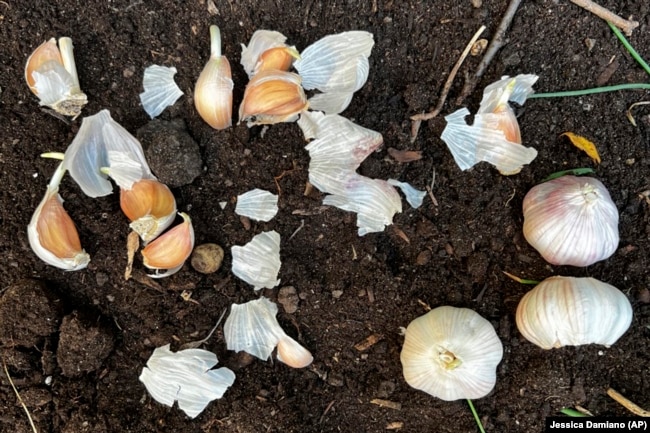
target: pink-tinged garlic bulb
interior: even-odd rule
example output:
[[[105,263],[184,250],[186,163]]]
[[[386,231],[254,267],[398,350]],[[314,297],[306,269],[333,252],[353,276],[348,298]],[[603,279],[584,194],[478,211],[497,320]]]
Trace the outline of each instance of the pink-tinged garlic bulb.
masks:
[[[471,309],[443,306],[434,309],[411,322],[406,329],[404,345],[400,357],[406,382],[411,386],[446,401],[461,399],[474,399],[484,397],[492,390],[496,382],[496,368],[503,356],[502,344],[490,322]]]
[[[194,100],[195,106],[201,118],[213,128],[218,130],[226,128],[232,125],[232,97],[234,84],[232,80],[230,64],[227,58],[221,54],[221,36],[219,28],[214,25],[210,27],[211,43],[211,57],[198,78],[194,93]]]
[[[526,239],[549,263],[556,265],[588,266],[609,257],[615,252],[619,242],[618,222],[619,218],[618,211],[606,188],[601,182],[594,178],[570,176],[566,175],[532,187],[523,200],[523,213],[524,219],[523,232]]]
[[[592,278],[579,278],[555,276],[543,281],[523,297],[517,308],[516,321],[518,329],[527,340],[544,349],[550,349],[570,345],[600,344],[608,347],[615,343],[629,328],[633,315],[631,304],[625,295],[616,287]]]

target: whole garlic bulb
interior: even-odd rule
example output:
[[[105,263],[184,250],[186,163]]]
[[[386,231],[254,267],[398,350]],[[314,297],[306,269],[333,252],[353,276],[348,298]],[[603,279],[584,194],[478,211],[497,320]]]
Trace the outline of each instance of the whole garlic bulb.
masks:
[[[611,256],[616,250],[619,240],[618,224],[619,218],[618,211],[605,186],[596,179],[587,177],[563,176],[533,187],[526,195],[523,202],[523,213],[524,219],[523,232],[526,239],[550,264],[559,265],[588,266]]]
[[[400,356],[405,379],[410,386],[447,401],[462,399],[472,399],[484,397],[492,390],[496,382],[496,367],[503,357],[503,347],[491,323],[469,308],[439,307],[412,321],[406,329],[404,345]]]
[[[614,286],[592,278],[579,278],[555,276],[543,281],[523,297],[518,306],[516,314],[516,321],[518,329],[527,340],[544,349],[557,348],[568,345],[601,344],[608,347],[615,343],[628,329],[632,320],[632,307],[626,296]]]

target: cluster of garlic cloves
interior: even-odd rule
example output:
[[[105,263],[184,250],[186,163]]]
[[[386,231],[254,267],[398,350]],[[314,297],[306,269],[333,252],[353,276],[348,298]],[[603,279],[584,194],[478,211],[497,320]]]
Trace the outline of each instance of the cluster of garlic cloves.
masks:
[[[54,109],[57,113],[76,118],[87,103],[87,96],[81,91],[73,51],[72,40],[68,37],[61,37],[58,42],[53,38],[40,45],[28,58],[25,69],[25,78],[30,89],[40,99],[40,104]]]
[[[537,155],[537,151],[533,148],[523,147],[518,122],[512,109],[509,105],[509,101],[522,105],[528,96],[533,92],[532,87],[539,77],[529,74],[525,74],[511,78],[507,76],[485,88],[479,110],[476,114],[472,125],[467,125],[465,119],[470,113],[467,108],[463,108],[445,117],[447,124],[441,136],[450,150],[458,166],[463,170],[467,170],[479,162],[485,161],[493,165],[504,175],[512,175],[520,172],[524,165],[529,164]]]

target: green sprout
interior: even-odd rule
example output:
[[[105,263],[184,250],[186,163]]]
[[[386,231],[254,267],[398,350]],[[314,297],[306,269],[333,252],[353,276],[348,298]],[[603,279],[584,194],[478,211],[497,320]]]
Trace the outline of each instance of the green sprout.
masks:
[[[546,182],[566,175],[571,175],[578,176],[582,175],[595,173],[595,170],[591,168],[576,168],[572,169],[566,170],[556,172],[551,174],[541,181],[540,183]]]
[[[481,433],[486,433],[476,410],[471,400],[467,399],[468,404]]]
[[[560,410],[560,412],[571,417],[588,417],[589,415],[583,413],[575,409],[571,408],[564,408]]]

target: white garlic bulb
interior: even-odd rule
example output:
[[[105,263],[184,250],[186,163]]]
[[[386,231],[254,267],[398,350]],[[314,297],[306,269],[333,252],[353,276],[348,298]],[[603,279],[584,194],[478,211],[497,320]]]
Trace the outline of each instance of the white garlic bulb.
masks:
[[[549,263],[556,265],[588,266],[611,256],[616,250],[619,240],[618,224],[619,218],[618,211],[605,186],[596,179],[587,177],[563,176],[533,187],[526,195],[523,202],[523,213],[524,219],[523,232],[526,239]]]
[[[613,286],[592,278],[579,278],[555,276],[543,281],[523,297],[517,308],[516,321],[518,329],[527,340],[544,349],[557,348],[568,345],[601,344],[608,347],[615,343],[627,330],[631,323],[633,314],[630,302],[622,292]]]
[[[405,379],[410,386],[447,401],[480,398],[488,394],[493,388],[496,382],[496,367],[503,357],[503,347],[491,323],[470,309],[445,306],[434,309],[411,322],[406,329],[404,345],[400,356]]]

